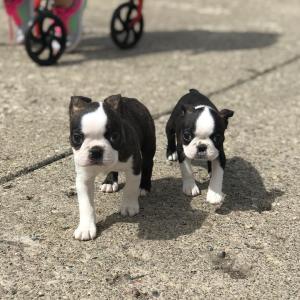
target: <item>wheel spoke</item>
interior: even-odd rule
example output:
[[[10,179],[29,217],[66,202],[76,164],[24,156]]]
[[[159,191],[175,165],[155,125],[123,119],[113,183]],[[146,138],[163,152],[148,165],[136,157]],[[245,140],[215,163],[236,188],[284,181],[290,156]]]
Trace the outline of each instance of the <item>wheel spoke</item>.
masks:
[[[49,48],[49,54],[48,58],[50,61],[53,57],[53,50],[52,45],[49,45],[48,50]]]
[[[43,20],[37,22],[39,33],[41,37],[41,39],[44,39],[46,35],[45,34],[44,30],[43,29],[43,25],[44,19],[41,19]]]
[[[42,44],[43,42],[43,40],[39,37],[38,37],[32,32],[33,28],[29,33],[30,35],[30,39],[34,42],[38,44]]]
[[[124,30],[116,30],[115,28],[114,32],[118,35],[119,35],[125,32],[127,30],[122,29]]]
[[[126,23],[129,23],[130,19],[130,16],[133,9],[132,5],[130,5],[128,11],[127,12],[126,19]]]
[[[124,29],[125,27],[126,29],[126,24],[124,20],[123,21],[120,14],[118,14],[116,18],[120,21]]]
[[[54,36],[53,36],[51,40],[54,41],[55,40],[61,45],[63,42],[63,38],[62,37]]]
[[[43,44],[41,48],[37,51],[33,52],[36,56],[40,56],[44,51],[45,50],[47,45],[45,44]]]
[[[123,44],[127,44],[129,37],[129,33],[131,32],[127,31],[126,30],[126,35],[123,41]]]
[[[135,40],[138,39],[139,33],[140,32],[136,31],[136,30],[133,26],[131,29],[134,35]]]
[[[50,25],[45,33],[45,37],[46,36],[50,35],[52,30],[54,30],[54,36],[55,34],[55,27],[58,26],[54,23]]]

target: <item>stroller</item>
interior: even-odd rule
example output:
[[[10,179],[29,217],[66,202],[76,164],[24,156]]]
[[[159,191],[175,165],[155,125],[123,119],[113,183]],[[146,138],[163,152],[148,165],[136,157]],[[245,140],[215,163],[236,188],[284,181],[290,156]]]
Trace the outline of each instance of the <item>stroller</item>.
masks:
[[[25,36],[25,48],[30,58],[39,65],[43,66],[47,66],[55,64],[65,51],[67,40],[67,30],[61,20],[52,13],[51,9],[53,5],[52,1],[46,0],[44,5],[42,5],[42,0],[35,0],[35,17]],[[130,0],[127,2],[122,4],[115,9],[111,19],[110,30],[112,40],[120,49],[128,49],[135,46],[142,36],[143,32],[143,24],[144,26],[142,11],[143,0]]]

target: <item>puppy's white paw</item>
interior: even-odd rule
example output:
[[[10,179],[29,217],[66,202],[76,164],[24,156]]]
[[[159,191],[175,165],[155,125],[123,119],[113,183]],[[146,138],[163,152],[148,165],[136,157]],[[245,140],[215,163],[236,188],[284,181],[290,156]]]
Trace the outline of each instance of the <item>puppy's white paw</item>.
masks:
[[[224,198],[224,194],[222,193],[218,193],[214,191],[209,189],[207,193],[206,201],[212,204],[220,204],[223,200]]]
[[[193,179],[187,179],[183,181],[183,193],[189,196],[195,196],[200,194],[200,191],[196,183]]]
[[[170,161],[177,161],[178,160],[178,156],[177,152],[172,153],[171,155],[169,155],[167,159]]]
[[[121,205],[120,212],[122,216],[129,216],[131,217],[139,213],[139,205],[138,201],[133,201],[129,203],[122,203]]]
[[[87,225],[79,225],[77,229],[75,230],[74,235],[75,239],[80,240],[87,240],[94,239],[96,236],[97,231],[96,226],[94,223],[91,223]]]
[[[140,189],[140,196],[145,196],[150,192],[144,189]]]
[[[107,184],[105,183],[101,185],[100,190],[103,192],[108,193],[117,192],[118,190],[118,184],[119,183],[115,182],[112,184]]]

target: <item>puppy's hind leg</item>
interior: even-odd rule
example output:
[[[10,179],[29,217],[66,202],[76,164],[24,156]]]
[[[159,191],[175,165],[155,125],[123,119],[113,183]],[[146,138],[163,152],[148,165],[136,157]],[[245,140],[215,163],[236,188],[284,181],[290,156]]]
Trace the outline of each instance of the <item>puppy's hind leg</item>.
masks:
[[[149,193],[151,189],[151,181],[153,166],[153,155],[149,156],[144,156],[142,162],[142,170],[140,186],[140,195],[143,196],[147,195],[148,191]]]
[[[167,123],[166,127],[167,145],[166,156],[167,160],[171,161],[175,161],[179,158],[178,157],[176,149],[176,137],[174,125],[171,119],[172,118],[170,118]]]
[[[110,193],[118,191],[118,172],[110,172],[105,179],[101,185],[100,189],[102,192],[106,192]]]

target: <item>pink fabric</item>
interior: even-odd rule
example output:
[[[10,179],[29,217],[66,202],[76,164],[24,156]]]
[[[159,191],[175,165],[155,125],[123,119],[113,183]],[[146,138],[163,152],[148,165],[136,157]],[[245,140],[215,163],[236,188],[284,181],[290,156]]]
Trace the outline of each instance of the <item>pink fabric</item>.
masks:
[[[4,4],[7,14],[12,17],[15,23],[18,27],[21,26],[22,22],[22,21],[19,15],[17,10],[18,6],[22,3],[23,0],[4,0]]]
[[[53,11],[56,16],[58,16],[63,23],[68,33],[69,29],[68,26],[70,18],[73,14],[77,12],[81,5],[84,0],[74,0],[72,6],[67,8],[63,7],[54,7]]]

